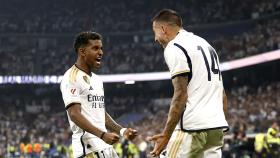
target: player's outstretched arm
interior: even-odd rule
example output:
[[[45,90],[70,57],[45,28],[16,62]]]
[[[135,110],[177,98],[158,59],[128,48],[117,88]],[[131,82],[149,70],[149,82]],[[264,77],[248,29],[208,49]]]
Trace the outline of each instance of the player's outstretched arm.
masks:
[[[78,126],[84,130],[100,138],[104,141],[109,144],[113,144],[119,141],[119,136],[113,133],[107,133],[103,131],[102,131],[96,127],[81,114],[81,105],[78,103],[73,103],[71,106],[70,104],[68,109],[67,109],[70,119]]]
[[[168,118],[164,129],[162,133],[154,136],[150,138],[150,140],[155,142],[155,146],[152,152],[151,153],[152,156],[157,156],[160,154],[167,144],[176,126],[180,119],[185,107],[187,99],[187,88],[188,78],[183,76],[178,76],[171,80],[172,81],[174,89],[174,93],[172,99],[168,115]]]
[[[105,113],[105,122],[106,128],[116,133],[119,133],[120,131],[123,127],[114,121],[114,120],[106,111]]]
[[[133,140],[138,134],[137,130],[136,130],[129,128],[123,128],[122,126],[115,122],[113,118],[106,112],[105,115],[105,120],[106,128],[107,128],[112,131],[116,133],[121,133],[120,135],[124,136],[125,138],[129,140]]]

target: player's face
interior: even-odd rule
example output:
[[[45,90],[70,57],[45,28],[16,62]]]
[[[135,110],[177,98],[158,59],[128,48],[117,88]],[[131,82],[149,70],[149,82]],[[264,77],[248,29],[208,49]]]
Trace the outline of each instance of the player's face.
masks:
[[[153,30],[155,38],[155,42],[157,42],[164,48],[165,48],[168,42],[167,43],[167,38],[166,34],[165,27],[164,25],[158,22],[155,22],[154,20],[153,25]]]
[[[84,47],[85,55],[85,61],[87,65],[91,68],[96,69],[100,68],[101,64],[101,60],[103,55],[102,46],[102,41],[100,40],[89,40],[89,43]]]

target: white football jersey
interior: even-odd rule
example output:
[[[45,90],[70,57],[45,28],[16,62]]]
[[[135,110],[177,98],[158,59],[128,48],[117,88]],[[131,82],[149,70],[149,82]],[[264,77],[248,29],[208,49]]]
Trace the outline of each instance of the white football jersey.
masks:
[[[107,132],[105,125],[105,99],[104,95],[103,82],[100,77],[93,73],[91,73],[91,76],[79,69],[74,65],[64,74],[60,87],[65,106],[67,110],[72,103],[81,103],[81,112],[94,126],[103,131]],[[72,142],[74,157],[79,157],[83,155],[87,154],[93,151],[99,151],[104,149],[110,146],[98,137],[92,134],[85,131],[79,127],[73,122],[71,120],[67,111],[68,118],[72,132],[73,132],[72,138]]]
[[[186,131],[195,131],[219,128],[229,128],[223,112],[223,85],[221,73],[219,69],[219,59],[214,49],[207,41],[202,38],[184,30],[180,30],[175,38],[169,42],[164,51],[164,57],[173,78],[179,75],[187,75],[189,82],[187,86],[187,92],[188,94],[186,106],[183,116],[176,128],[179,128]]]

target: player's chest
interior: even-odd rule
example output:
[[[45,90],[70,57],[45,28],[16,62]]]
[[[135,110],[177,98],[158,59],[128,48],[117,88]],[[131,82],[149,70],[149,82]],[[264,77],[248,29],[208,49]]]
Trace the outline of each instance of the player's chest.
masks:
[[[85,83],[84,81],[81,85],[82,92],[81,90],[81,95],[102,95],[103,97],[104,93],[103,85],[102,81],[92,78],[86,77],[84,77]]]

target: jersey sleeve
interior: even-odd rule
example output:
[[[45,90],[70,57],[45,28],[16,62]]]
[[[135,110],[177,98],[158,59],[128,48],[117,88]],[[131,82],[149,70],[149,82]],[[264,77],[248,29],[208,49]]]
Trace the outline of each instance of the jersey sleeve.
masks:
[[[173,45],[169,47],[166,47],[166,49],[164,53],[165,60],[168,66],[169,70],[171,74],[172,79],[176,77],[177,76],[182,75],[186,75],[190,70],[186,56],[184,51],[183,51],[179,48],[174,45]]]
[[[65,108],[68,109],[72,103],[81,103],[80,96],[81,89],[78,83],[76,82],[71,82],[70,80],[68,81],[69,80],[65,80],[61,82],[61,86],[60,87],[62,95],[63,100],[65,105]]]

